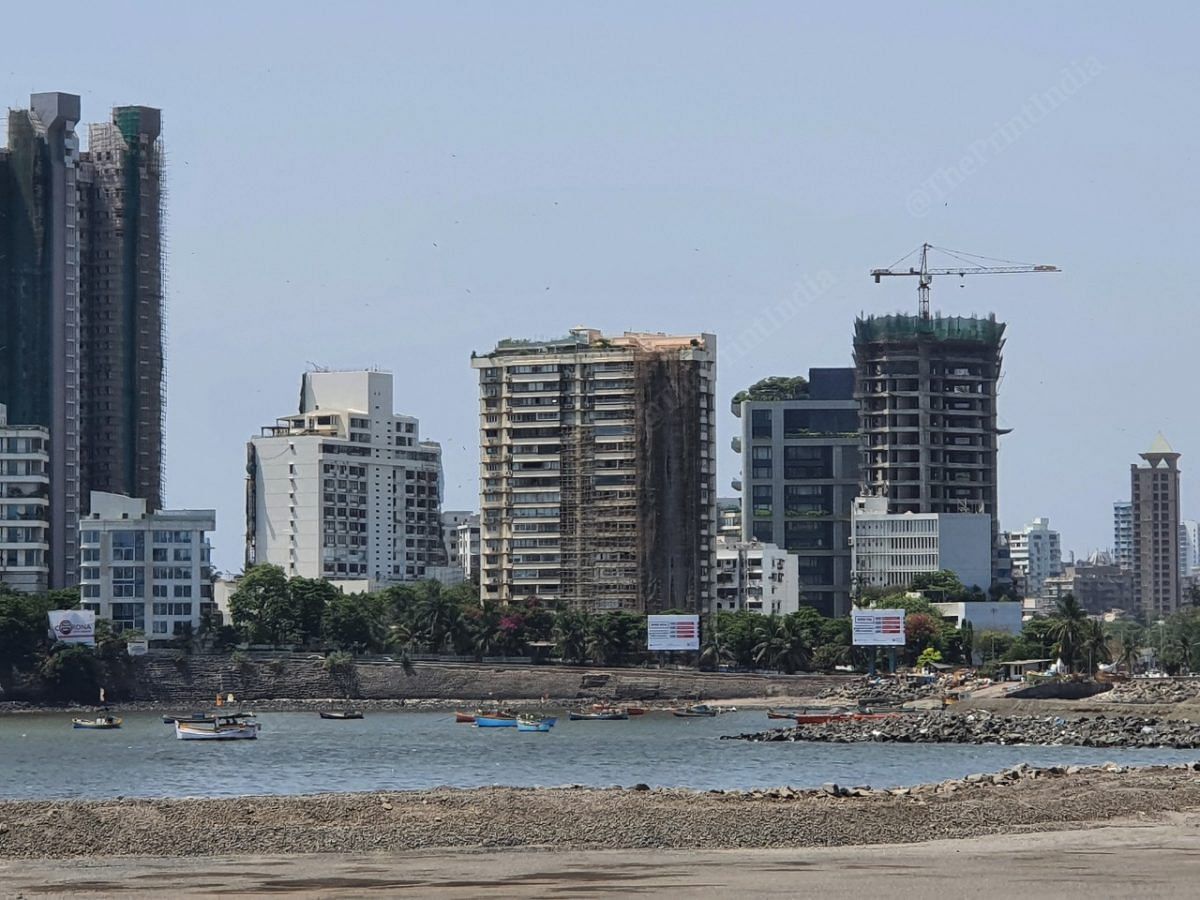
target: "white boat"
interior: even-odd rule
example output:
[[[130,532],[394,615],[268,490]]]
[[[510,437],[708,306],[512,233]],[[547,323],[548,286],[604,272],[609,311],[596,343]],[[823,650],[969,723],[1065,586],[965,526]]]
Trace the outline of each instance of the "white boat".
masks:
[[[256,739],[261,726],[258,722],[246,721],[244,717],[233,715],[224,716],[218,715],[202,722],[189,722],[175,721],[176,738],[182,740],[243,740]]]

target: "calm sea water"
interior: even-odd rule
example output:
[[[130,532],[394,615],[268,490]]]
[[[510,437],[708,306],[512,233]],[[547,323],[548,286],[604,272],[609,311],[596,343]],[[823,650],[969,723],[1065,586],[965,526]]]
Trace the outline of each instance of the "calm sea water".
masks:
[[[156,713],[130,713],[119,731],[72,730],[68,714],[35,714],[0,717],[0,798],[68,798],[217,796],[489,786],[631,785],[641,781],[651,785],[703,789],[819,785],[825,781],[881,787],[915,784],[995,770],[1022,762],[1038,765],[1116,762],[1133,765],[1191,761],[1200,756],[1196,751],[942,745],[761,743],[718,740],[723,735],[763,730],[772,725],[762,711],[743,711],[709,719],[680,719],[663,712],[618,722],[569,722],[564,713],[552,733],[540,734],[455,724],[451,713],[370,712],[360,721],[325,721],[313,713],[262,713],[262,733],[257,741],[211,743],[179,741]]]

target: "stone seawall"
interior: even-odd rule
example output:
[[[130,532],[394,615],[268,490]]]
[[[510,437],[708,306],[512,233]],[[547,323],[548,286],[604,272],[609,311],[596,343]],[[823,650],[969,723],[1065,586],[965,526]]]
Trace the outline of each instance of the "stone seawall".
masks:
[[[406,674],[399,664],[371,662],[357,664],[349,675],[329,671],[316,655],[234,661],[230,656],[200,655],[180,658],[154,654],[135,659],[130,700],[145,702],[200,702],[230,691],[243,700],[347,698],[364,699],[477,699],[514,700],[548,697],[558,699],[647,700],[811,697],[823,690],[854,680],[851,676],[811,675],[790,676],[698,673],[690,671],[641,669],[594,669],[552,666],[511,666],[417,662],[413,674]]]

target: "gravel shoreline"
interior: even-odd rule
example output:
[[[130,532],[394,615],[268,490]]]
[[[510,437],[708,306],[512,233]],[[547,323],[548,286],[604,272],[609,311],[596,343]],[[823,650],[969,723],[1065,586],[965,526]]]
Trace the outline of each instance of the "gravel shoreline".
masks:
[[[574,788],[445,790],[227,799],[0,802],[0,859],[135,856],[182,857],[276,853],[345,853],[466,848],[556,848],[569,849],[668,848],[758,848],[903,843],[1004,832],[1058,830],[1129,816],[1151,816],[1200,808],[1200,764],[1129,769],[1123,766],[1034,768],[1022,765],[999,773],[893,790],[827,785],[818,790],[712,791]]]

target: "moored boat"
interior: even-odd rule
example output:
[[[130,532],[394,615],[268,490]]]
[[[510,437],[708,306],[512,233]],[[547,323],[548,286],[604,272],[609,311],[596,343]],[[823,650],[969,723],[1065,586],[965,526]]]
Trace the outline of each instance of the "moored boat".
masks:
[[[336,711],[319,711],[319,718],[333,720],[352,720],[363,719],[363,712],[356,710],[340,710]]]
[[[206,713],[189,713],[191,714],[169,715],[164,714],[161,718],[164,724],[173,724],[177,722],[205,722],[212,716]]]
[[[463,723],[474,724],[476,720],[476,715],[474,714],[456,710],[455,715],[455,719],[456,723]]]
[[[608,710],[594,710],[590,711],[584,710],[569,712],[569,720],[574,721],[608,721],[625,720],[630,717],[626,711],[618,709],[612,709]]]
[[[767,715],[768,719],[794,719],[798,713],[796,711],[788,710],[767,709]]]
[[[484,711],[480,710],[475,714],[475,723],[477,727],[515,727],[517,723],[517,718],[516,714],[508,710]]]
[[[643,707],[620,707],[615,705],[604,703],[597,703],[592,705],[591,710],[595,712],[623,712],[628,716],[632,717],[646,714],[648,710]]]
[[[715,717],[718,713],[718,709],[702,704],[699,704],[681,708],[672,709],[673,715],[677,717]]]
[[[200,722],[175,722],[176,738],[182,740],[241,740],[256,739],[261,726],[258,722],[247,721],[245,716],[235,715],[217,715]]]
[[[519,732],[549,732],[558,720],[554,717],[521,715],[517,717],[516,727]]]
[[[108,716],[99,716],[94,719],[82,719],[76,718],[72,719],[72,727],[76,729],[105,730],[119,729],[123,721],[120,717]]]

